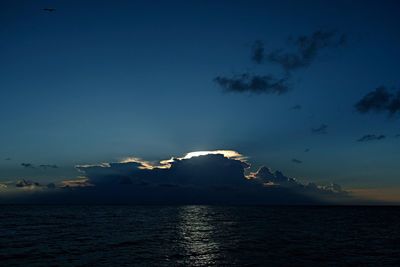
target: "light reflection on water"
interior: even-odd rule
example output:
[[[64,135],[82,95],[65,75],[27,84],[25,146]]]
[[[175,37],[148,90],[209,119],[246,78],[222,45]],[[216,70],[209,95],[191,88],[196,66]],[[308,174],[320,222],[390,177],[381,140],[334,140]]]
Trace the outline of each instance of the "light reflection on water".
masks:
[[[180,208],[179,213],[179,234],[182,241],[181,244],[182,245],[186,255],[188,255],[190,264],[195,266],[206,265],[212,265],[216,264],[216,257],[220,254],[219,245],[214,238],[215,230],[211,223],[212,217],[209,206],[185,206]]]

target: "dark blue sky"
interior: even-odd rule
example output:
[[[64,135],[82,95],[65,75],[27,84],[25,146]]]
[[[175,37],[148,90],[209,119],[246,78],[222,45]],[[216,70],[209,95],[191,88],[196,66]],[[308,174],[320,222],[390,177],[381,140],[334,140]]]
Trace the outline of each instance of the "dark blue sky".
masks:
[[[127,156],[135,156],[150,160],[159,160],[199,150],[231,149],[251,158],[254,168],[266,164],[305,181],[336,182],[347,188],[400,188],[399,163],[400,130],[398,117],[380,113],[358,113],[354,106],[364,95],[378,87],[399,88],[400,36],[399,18],[400,8],[398,1],[169,1],[160,2],[138,1],[97,1],[1,1],[0,6],[0,133],[0,156],[5,159],[0,161],[0,180],[6,181],[22,177],[49,180],[71,178],[78,175],[73,166],[79,164],[116,161]],[[297,70],[291,77],[291,90],[283,95],[224,92],[213,80],[216,76],[245,72],[260,73],[279,73],[279,69],[271,64],[258,65],[251,61],[251,49],[256,40],[262,40],[266,51],[288,47],[287,37],[311,34],[318,30],[333,30],[348,37],[345,45],[322,51],[310,66]],[[57,164],[59,169],[41,170],[21,167],[22,162],[36,164]],[[366,134],[386,135],[384,139],[365,142],[356,141]],[[313,134],[310,129],[328,125],[326,134]],[[43,11],[43,7],[55,7],[56,11],[51,13]],[[290,108],[296,105],[302,105],[298,111]]]

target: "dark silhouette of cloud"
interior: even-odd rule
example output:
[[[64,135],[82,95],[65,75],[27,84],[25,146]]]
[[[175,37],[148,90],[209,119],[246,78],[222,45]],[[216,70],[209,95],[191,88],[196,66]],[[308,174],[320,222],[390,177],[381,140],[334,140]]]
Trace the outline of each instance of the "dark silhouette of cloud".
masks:
[[[29,180],[22,179],[22,180],[17,181],[15,185],[15,186],[20,188],[31,187],[40,187],[41,185],[37,182],[36,182]]]
[[[41,164],[43,165],[39,165],[38,168],[46,170],[47,169],[57,169],[58,167],[57,165],[53,164]],[[21,167],[22,166],[26,168],[30,168],[34,169],[37,167],[34,164],[30,163],[21,163]]]
[[[385,86],[381,86],[372,91],[368,93],[355,104],[356,110],[361,113],[375,112],[380,113],[388,113],[389,115],[393,115],[400,111],[400,90],[392,93]]]
[[[309,152],[311,150],[308,148],[303,151],[305,152]]]
[[[276,78],[271,75],[254,75],[245,73],[243,74],[237,75],[230,77],[217,76],[214,80],[218,85],[228,92],[237,92],[241,93],[245,92],[254,93],[261,94],[259,93],[271,94],[275,94],[279,95],[287,92],[290,88],[287,77],[279,79]]]
[[[319,127],[315,128],[313,128],[311,129],[312,133],[317,134],[326,134],[327,132],[327,127],[329,127],[325,124],[321,124]]]
[[[255,41],[252,47],[251,56],[251,60],[259,65],[266,62],[280,65],[284,70],[285,74],[279,79],[277,75],[267,74],[254,74],[244,73],[239,75],[227,76],[216,76],[213,81],[226,91],[231,92],[237,92],[241,93],[246,92],[252,93],[281,94],[285,93],[290,90],[289,82],[291,78],[291,72],[297,69],[309,66],[316,58],[320,50],[329,47],[339,46],[344,44],[346,38],[344,34],[339,35],[334,31],[324,31],[320,30],[315,32],[308,36],[305,35],[292,39],[290,43],[295,46],[296,52],[288,52],[283,49],[275,50],[266,54],[263,42],[259,40]]]
[[[294,178],[289,177],[285,176],[282,172],[278,171],[272,172],[271,169],[263,165],[258,171],[248,174],[251,178],[267,186],[271,187],[278,186],[295,189],[304,192],[323,193],[321,194],[332,193],[344,195],[348,194],[345,190],[344,192],[339,184],[332,183],[326,186],[319,186],[314,183],[303,184],[298,181]]]
[[[377,140],[381,140],[386,138],[385,135],[378,135],[372,134],[368,134],[366,135],[365,135],[357,140],[359,142],[365,142]]]
[[[400,136],[400,134],[396,134],[395,137],[395,138],[399,138]]]
[[[12,159],[8,157],[4,159],[7,161],[10,161]]]
[[[301,110],[302,108],[302,106],[298,104],[293,106],[289,109],[294,110]]]
[[[258,40],[253,44],[251,58],[255,63],[260,64],[263,62],[264,56],[264,45],[262,41]]]
[[[54,165],[45,164],[43,164],[38,166],[41,168],[44,169],[52,168],[50,169],[57,169],[58,167],[59,166],[52,164]]]
[[[115,163],[106,163],[95,165],[80,165],[76,168],[82,173],[82,177],[63,181],[58,185],[50,183],[46,187],[31,181],[24,180],[16,182],[16,188],[28,188],[29,190],[18,191],[20,198],[14,198],[14,203],[74,203],[78,204],[99,203],[174,204],[325,204],[337,201],[347,201],[349,198],[344,191],[316,185],[312,186],[302,184],[294,178],[287,177],[281,172],[277,171],[273,173],[267,167],[262,167],[256,172],[247,172],[250,165],[241,154],[233,151],[224,152],[220,154],[210,151],[215,154],[189,153],[184,157],[160,161],[156,164],[134,158]],[[26,192],[36,192],[35,194],[26,194]],[[8,190],[7,186],[1,190]]]
[[[56,8],[42,8],[43,11],[51,13],[56,11]]]
[[[335,31],[330,31],[318,30],[309,35],[304,35],[294,38],[289,38],[289,43],[294,46],[295,50],[294,52],[284,50],[286,49],[281,48],[265,54],[264,44],[260,41],[256,41],[253,46],[251,58],[255,63],[260,64],[264,62],[268,62],[280,65],[287,73],[301,68],[308,67],[317,57],[320,51],[326,48],[342,46],[346,41],[346,34],[339,34]]]
[[[294,158],[292,160],[293,163],[299,164],[304,163],[302,161]]]
[[[316,58],[321,50],[330,47],[336,47],[340,46],[344,44],[346,40],[346,36],[343,34],[339,35],[334,31],[327,31],[319,30],[309,35],[303,35],[293,39],[290,39],[290,43],[294,45],[297,51],[293,52],[288,52],[281,49],[275,50],[263,56],[263,58],[269,62],[278,64],[287,72],[293,71],[301,68],[308,67]]]
[[[35,168],[33,164],[29,163],[21,163],[21,167],[22,166],[25,168]]]

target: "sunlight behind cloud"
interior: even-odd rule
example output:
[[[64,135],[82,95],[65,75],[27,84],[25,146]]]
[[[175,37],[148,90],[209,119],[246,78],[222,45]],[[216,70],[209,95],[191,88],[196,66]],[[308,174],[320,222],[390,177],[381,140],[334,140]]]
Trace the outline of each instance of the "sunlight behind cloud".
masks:
[[[190,152],[186,154],[183,158],[184,159],[189,159],[193,157],[204,156],[204,155],[215,154],[222,154],[224,157],[234,159],[240,160],[244,160],[245,158],[243,155],[235,151],[231,150],[216,150],[212,151],[200,151]]]

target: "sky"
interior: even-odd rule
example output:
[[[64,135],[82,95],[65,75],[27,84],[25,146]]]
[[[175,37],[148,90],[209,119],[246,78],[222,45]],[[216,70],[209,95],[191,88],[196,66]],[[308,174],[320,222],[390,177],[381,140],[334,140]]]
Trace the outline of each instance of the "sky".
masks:
[[[89,1],[0,1],[0,182],[7,183],[23,179],[46,183],[59,183],[88,174],[79,170],[78,165],[120,162],[131,156],[151,162],[182,157],[192,151],[232,150],[244,156],[250,165],[245,171],[245,176],[263,166],[280,171],[304,184],[311,182],[326,186],[332,183],[361,196],[400,202],[399,136],[400,90],[398,73],[400,58],[399,2],[395,1]]]

